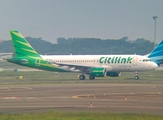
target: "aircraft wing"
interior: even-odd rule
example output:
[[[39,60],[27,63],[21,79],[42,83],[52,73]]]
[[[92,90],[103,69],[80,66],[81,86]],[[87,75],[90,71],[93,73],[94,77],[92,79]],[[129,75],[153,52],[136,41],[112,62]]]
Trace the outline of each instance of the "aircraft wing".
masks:
[[[77,67],[90,67],[92,66],[85,65],[73,64],[61,63],[56,62],[52,63],[60,66],[64,66],[75,67],[79,66]]]
[[[4,56],[13,55],[13,53],[0,53],[0,57]]]
[[[0,53],[0,60],[5,60],[12,57],[13,53]]]
[[[112,67],[110,66],[100,65],[102,66],[96,65],[86,65],[74,64],[60,63],[54,62],[56,63],[52,63],[59,66],[57,67],[64,68],[62,69],[66,68],[71,71],[74,72],[82,72],[87,74],[90,73],[91,68],[97,68],[101,67],[106,68],[107,71],[111,71],[112,69]]]
[[[57,65],[58,67],[65,68],[67,67],[70,71],[75,71],[73,72],[78,71],[78,72],[81,71],[79,72],[89,73],[91,68],[93,67],[97,67],[95,66],[83,65],[77,64],[73,64],[61,63],[53,62],[55,63],[51,63]]]

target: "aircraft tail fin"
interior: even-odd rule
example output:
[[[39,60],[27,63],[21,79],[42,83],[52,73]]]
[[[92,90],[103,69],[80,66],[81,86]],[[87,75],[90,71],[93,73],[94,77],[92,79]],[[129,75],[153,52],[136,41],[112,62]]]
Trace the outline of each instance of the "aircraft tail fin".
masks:
[[[163,39],[154,49],[148,56],[148,58],[149,58],[158,64],[158,65],[163,63]]]
[[[12,41],[14,48],[14,53],[15,51],[14,56],[17,57],[22,57],[26,56],[33,57],[41,57],[34,49],[27,41],[17,30],[10,30],[10,33]]]
[[[11,30],[10,32],[13,45],[14,49],[14,53],[15,52],[12,58],[7,59],[7,61],[12,63],[20,65],[29,67],[43,70],[51,71],[55,71],[59,72],[61,71],[65,72],[65,70],[59,68],[47,61],[48,60],[43,59],[41,55],[36,52],[33,48],[21,34],[16,30]]]

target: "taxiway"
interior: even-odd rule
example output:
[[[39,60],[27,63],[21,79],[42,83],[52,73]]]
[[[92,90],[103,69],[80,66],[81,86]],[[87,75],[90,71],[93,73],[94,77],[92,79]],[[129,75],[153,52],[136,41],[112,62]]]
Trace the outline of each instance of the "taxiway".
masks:
[[[106,84],[102,83],[98,84],[86,84],[82,83],[78,84],[67,84],[61,83],[63,84],[37,84],[31,85],[33,84],[25,85],[0,85],[0,113],[16,113],[37,112],[41,112],[49,110],[77,111],[94,111],[101,112],[105,111],[109,112],[132,113],[142,113],[163,114],[163,84],[154,84],[148,83],[144,84],[136,83],[121,83],[123,84],[116,83],[112,83]]]

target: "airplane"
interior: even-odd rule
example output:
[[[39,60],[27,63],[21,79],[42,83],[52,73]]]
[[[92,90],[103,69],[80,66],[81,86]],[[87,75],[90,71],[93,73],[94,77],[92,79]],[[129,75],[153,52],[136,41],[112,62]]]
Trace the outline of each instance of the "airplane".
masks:
[[[4,60],[8,58],[11,58],[13,53],[0,53],[0,60]]]
[[[153,70],[157,68],[158,64],[151,60],[150,57],[153,53],[153,52],[148,56],[144,56],[133,54],[135,55],[42,55],[37,53],[34,49],[22,35],[16,30],[10,30],[10,33],[14,49],[14,53],[12,58],[6,60],[9,62],[24,66],[48,71],[61,72],[77,72],[82,74],[79,77],[80,80],[85,80],[85,74],[88,74],[90,80],[94,80],[96,76],[97,77],[104,77],[106,76],[117,77],[121,75],[121,72],[135,72],[135,79],[137,80],[139,79],[138,72],[143,71]],[[156,48],[156,50],[154,52],[158,50]]]

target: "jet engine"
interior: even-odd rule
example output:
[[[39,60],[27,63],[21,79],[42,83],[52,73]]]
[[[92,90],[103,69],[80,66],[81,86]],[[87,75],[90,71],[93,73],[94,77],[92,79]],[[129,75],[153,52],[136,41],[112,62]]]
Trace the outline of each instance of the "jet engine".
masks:
[[[121,74],[121,72],[108,72],[107,71],[106,76],[116,77],[119,77]]]
[[[91,68],[90,71],[90,75],[97,77],[102,77],[106,76],[106,69],[104,68]]]

